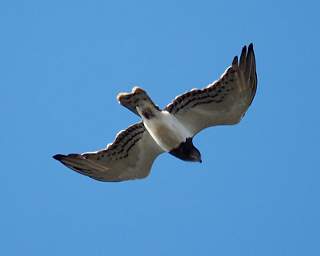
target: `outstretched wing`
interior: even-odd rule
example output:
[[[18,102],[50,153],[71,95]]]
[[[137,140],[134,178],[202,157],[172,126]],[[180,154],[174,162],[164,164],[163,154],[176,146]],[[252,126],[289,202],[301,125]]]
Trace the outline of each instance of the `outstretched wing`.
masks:
[[[54,159],[58,160],[66,166],[79,173],[100,181],[121,181],[133,179],[138,179],[146,177],[150,172],[151,167],[156,157],[164,151],[156,144],[156,143],[145,128],[142,122],[140,122],[129,127],[125,130],[118,133],[114,142],[108,145],[105,149],[95,152],[89,152],[81,154],[75,154],[63,155],[59,154],[54,156]]]
[[[248,48],[244,46],[238,63],[238,56],[234,57],[232,64],[223,74],[219,79],[203,89],[194,89],[189,92],[176,97],[173,102],[166,106],[165,110],[171,113],[191,131],[194,135],[203,129],[211,126],[235,124],[239,122],[252,102],[256,92],[257,84],[256,66],[253,46],[251,43]]]

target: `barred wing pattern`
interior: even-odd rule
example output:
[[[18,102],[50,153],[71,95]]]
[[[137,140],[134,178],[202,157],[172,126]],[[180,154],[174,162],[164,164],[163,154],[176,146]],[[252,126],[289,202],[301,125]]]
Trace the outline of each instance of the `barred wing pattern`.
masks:
[[[150,172],[151,167],[156,157],[164,151],[156,144],[156,143],[145,128],[142,122],[140,122],[129,127],[125,130],[118,133],[114,142],[108,145],[105,149],[95,152],[89,152],[81,154],[74,154],[64,155],[58,154],[53,157],[58,160],[66,166],[79,173],[100,181],[121,181],[133,179],[140,179],[146,177]]]
[[[242,50],[239,63],[237,55],[233,60],[232,64],[223,74],[219,79],[203,89],[194,89],[189,92],[176,97],[173,102],[166,106],[165,110],[172,114],[195,135],[203,129],[211,126],[220,125],[226,125],[235,124],[239,122],[252,102],[256,92],[257,84],[256,66],[253,46],[251,43],[248,48],[245,45]]]

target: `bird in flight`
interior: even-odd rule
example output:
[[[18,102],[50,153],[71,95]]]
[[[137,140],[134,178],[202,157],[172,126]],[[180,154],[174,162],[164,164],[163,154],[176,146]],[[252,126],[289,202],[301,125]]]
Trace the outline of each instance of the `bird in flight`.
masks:
[[[222,74],[220,78],[202,89],[194,89],[177,97],[162,110],[155,104],[144,90],[135,86],[130,93],[120,93],[117,97],[118,102],[140,117],[141,121],[118,133],[114,142],[110,144],[104,149],[94,152],[88,152],[80,154],[56,155],[52,157],[74,171],[100,181],[121,181],[144,178],[149,175],[154,160],[161,153],[167,152],[184,161],[202,162],[200,152],[193,144],[192,139],[199,132],[207,127],[219,125],[231,125],[239,123],[252,102],[256,92],[257,84],[256,66],[253,46],[251,43],[248,47],[244,46],[239,59],[235,56],[230,67]]]

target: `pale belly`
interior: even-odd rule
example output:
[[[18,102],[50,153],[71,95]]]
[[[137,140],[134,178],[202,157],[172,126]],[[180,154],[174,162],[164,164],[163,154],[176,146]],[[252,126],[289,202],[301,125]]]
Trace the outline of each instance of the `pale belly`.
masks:
[[[156,117],[149,119],[143,119],[144,124],[146,128],[150,134],[160,147],[164,150],[168,152],[177,147],[178,147],[181,142],[185,142],[187,137],[192,137],[191,132],[187,130],[187,128],[182,125],[175,117],[170,115],[168,112],[164,111],[159,113]]]

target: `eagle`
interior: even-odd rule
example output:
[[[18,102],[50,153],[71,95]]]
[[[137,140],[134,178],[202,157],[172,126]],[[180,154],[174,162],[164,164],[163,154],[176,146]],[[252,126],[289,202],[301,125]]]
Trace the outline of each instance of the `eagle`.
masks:
[[[152,165],[157,156],[166,151],[175,157],[185,161],[202,162],[200,151],[193,145],[193,137],[202,130],[208,127],[219,125],[233,125],[240,122],[253,100],[256,92],[257,84],[256,61],[252,42],[248,47],[244,45],[239,59],[235,55],[231,65],[225,71],[220,78],[202,89],[194,89],[178,96],[162,110],[153,102],[145,90],[135,86],[130,93],[121,93],[116,97],[119,103],[140,117],[141,121],[119,132],[116,136],[115,141],[103,149],[95,152],[88,152],[80,154],[57,154],[52,157],[59,161],[67,167],[79,173],[99,181],[114,182],[144,178],[149,175]]]

